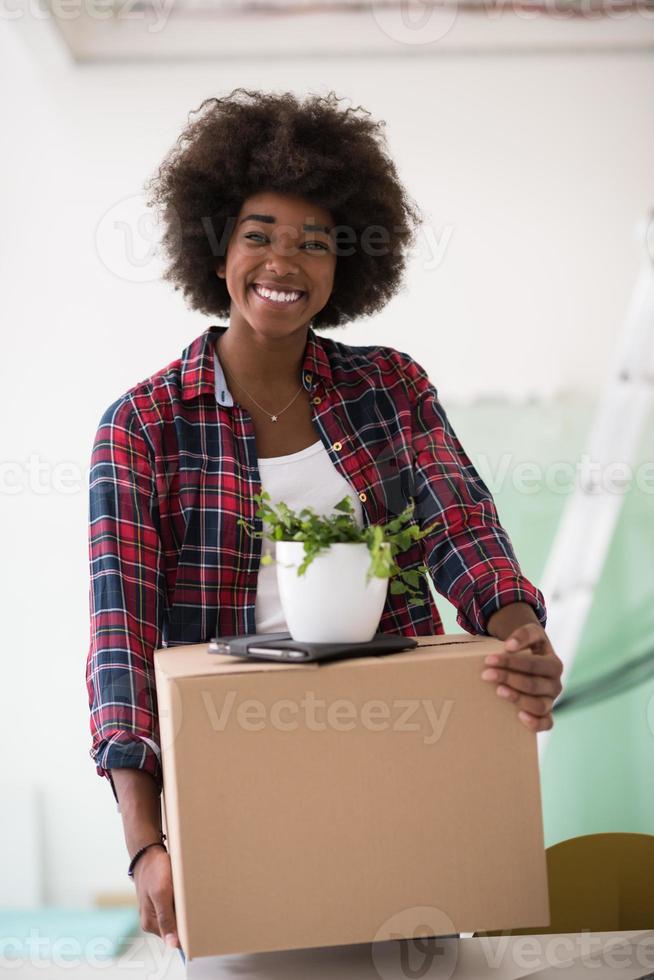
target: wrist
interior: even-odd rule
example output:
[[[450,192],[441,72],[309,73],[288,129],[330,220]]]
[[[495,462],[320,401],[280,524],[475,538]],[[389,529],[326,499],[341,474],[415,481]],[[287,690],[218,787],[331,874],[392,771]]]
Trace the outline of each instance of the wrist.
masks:
[[[487,633],[496,638],[503,641],[515,630],[523,626],[534,623],[540,626],[540,622],[532,606],[523,602],[515,602],[502,607],[492,613],[487,622]]]
[[[130,878],[134,878],[134,871],[139,862],[152,850],[161,846],[167,853],[167,849],[165,845],[166,835],[160,832],[158,839],[152,840],[140,847],[131,858],[127,873]]]

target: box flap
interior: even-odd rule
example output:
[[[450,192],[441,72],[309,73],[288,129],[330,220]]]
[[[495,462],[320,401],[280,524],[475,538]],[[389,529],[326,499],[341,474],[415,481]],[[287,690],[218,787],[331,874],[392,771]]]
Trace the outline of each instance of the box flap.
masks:
[[[400,657],[404,663],[436,658],[440,660],[448,658],[465,659],[471,657],[485,656],[491,653],[497,653],[503,651],[504,643],[494,638],[485,636],[474,636],[468,634],[460,636],[442,635],[417,637],[418,647],[391,654],[385,654],[331,661],[319,665],[321,669],[348,669],[363,661],[395,663]]]

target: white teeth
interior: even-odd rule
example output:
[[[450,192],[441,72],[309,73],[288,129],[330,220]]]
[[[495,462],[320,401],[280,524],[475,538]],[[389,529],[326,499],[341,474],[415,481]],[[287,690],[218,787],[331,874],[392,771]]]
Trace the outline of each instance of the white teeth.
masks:
[[[286,302],[293,301],[300,297],[301,293],[297,292],[286,293],[270,290],[256,283],[254,287],[257,293],[276,302]]]

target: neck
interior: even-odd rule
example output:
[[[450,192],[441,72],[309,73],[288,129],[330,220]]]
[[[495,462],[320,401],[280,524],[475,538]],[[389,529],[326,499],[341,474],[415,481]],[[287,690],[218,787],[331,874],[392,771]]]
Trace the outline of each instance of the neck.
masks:
[[[237,330],[232,325],[216,340],[216,351],[224,371],[255,394],[257,390],[296,391],[301,381],[300,374],[304,360],[308,331],[307,325],[290,335],[282,337],[269,337],[253,331]]]

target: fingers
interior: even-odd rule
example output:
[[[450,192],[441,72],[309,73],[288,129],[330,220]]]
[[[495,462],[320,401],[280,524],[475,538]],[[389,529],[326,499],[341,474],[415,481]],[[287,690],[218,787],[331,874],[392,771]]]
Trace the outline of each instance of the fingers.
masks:
[[[524,695],[517,692],[511,688],[505,687],[500,687],[497,692],[498,696],[515,704],[521,710],[538,717],[543,716],[551,712],[553,702],[553,698],[549,696],[540,697]]]
[[[503,697],[514,704],[519,708],[518,716],[522,723],[532,731],[540,731],[547,730],[553,727],[552,707],[554,698],[548,697],[535,697],[522,695],[510,688],[500,687],[497,692],[499,697]]]
[[[553,727],[552,708],[554,698],[550,696],[539,697],[522,694],[512,688],[500,685],[497,689],[497,695],[515,704],[520,709],[518,715],[522,723],[532,731],[543,731]]]
[[[146,863],[146,856],[143,857],[137,866],[136,880],[140,907],[140,922],[142,930],[159,936],[168,946],[180,947],[177,930],[169,855],[164,850],[152,849],[152,858]]]
[[[531,674],[549,677],[555,677],[561,674],[561,661],[555,655],[543,656],[535,656],[531,653],[499,653],[489,655],[485,658],[484,665],[495,667],[503,667],[526,674]]]
[[[542,626],[536,623],[529,623],[513,631],[506,641],[506,648],[512,651],[516,651],[525,647],[531,646],[535,652],[539,653],[543,652],[546,645],[547,638]]]
[[[179,946],[179,940],[177,934],[177,923],[175,919],[175,909],[173,899],[173,885],[170,873],[160,877],[154,886],[150,894],[152,899],[157,917],[158,930],[159,934],[167,946]]]
[[[562,691],[561,676],[563,668],[562,661],[557,657],[543,628],[539,623],[529,623],[513,631],[505,642],[505,651],[485,657],[485,668],[481,675],[483,680],[497,684],[497,695],[517,705],[519,721],[532,731],[544,731],[553,727],[552,708],[553,702]]]
[[[141,897],[140,904],[140,923],[141,929],[145,932],[152,933],[159,936],[159,927],[155,908],[147,893]]]
[[[533,715],[525,711],[519,711],[518,716],[522,724],[530,730],[535,732],[548,730],[553,727],[553,718],[551,713],[544,716],[539,716]]]
[[[168,946],[179,947],[179,940],[177,934],[176,921],[173,906],[173,898],[172,887],[165,887],[154,893],[153,897],[158,923],[158,930],[161,937]]]
[[[142,930],[160,937],[168,946],[175,947],[180,947],[179,938],[177,934],[175,915],[171,916],[164,911],[157,914],[157,906],[148,900],[143,902],[140,918],[140,925]]]
[[[496,683],[501,686],[498,690],[510,688],[517,692],[537,696],[544,695],[555,699],[561,691],[561,685],[558,677],[550,676],[536,676],[498,668],[484,669],[481,675],[483,680]]]

